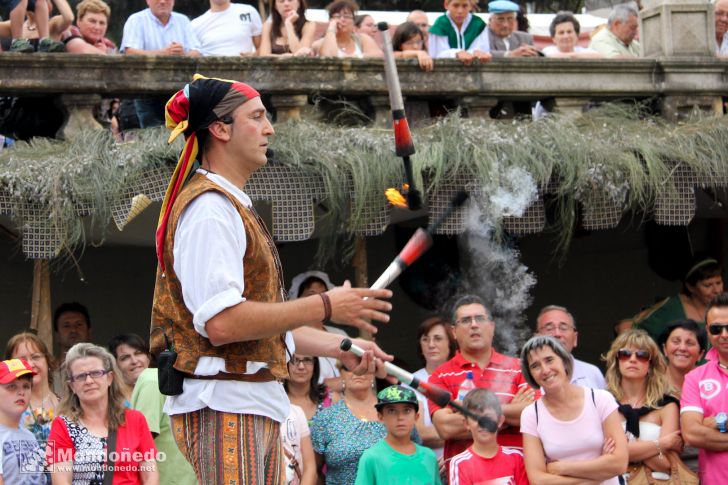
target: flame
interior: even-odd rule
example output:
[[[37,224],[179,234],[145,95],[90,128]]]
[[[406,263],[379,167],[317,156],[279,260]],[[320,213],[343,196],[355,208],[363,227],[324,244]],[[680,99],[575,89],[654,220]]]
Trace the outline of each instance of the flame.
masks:
[[[389,203],[397,207],[403,208],[407,208],[406,198],[403,196],[397,188],[389,188],[385,190],[385,195]]]

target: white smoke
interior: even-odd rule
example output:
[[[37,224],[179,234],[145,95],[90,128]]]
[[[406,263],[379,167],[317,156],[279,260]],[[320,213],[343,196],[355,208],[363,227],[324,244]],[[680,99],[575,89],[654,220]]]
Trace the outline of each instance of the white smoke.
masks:
[[[465,252],[470,259],[465,272],[465,286],[468,292],[481,296],[485,301],[496,322],[496,335],[494,345],[498,352],[516,356],[521,346],[531,333],[525,322],[525,312],[532,300],[530,292],[537,279],[520,260],[520,253],[507,241],[495,237],[496,224],[505,216],[522,216],[530,204],[538,198],[538,192],[535,182],[529,173],[518,167],[508,167],[495,179],[485,186],[476,189],[480,194],[472,193],[466,231],[463,238]]]

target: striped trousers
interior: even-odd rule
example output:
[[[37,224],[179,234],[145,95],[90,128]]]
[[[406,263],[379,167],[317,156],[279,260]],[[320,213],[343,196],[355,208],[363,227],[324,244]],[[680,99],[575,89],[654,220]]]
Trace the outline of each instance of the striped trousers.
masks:
[[[181,452],[192,465],[201,485],[277,485],[285,482],[284,463],[278,422],[263,416],[218,412],[207,407],[193,412],[171,416],[172,433]]]

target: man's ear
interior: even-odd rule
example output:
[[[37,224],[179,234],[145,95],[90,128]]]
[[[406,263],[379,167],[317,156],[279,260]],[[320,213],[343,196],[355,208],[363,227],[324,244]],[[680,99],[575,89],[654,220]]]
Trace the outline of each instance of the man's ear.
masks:
[[[578,331],[575,330],[574,333],[574,343],[573,348],[576,348],[578,344]],[[573,352],[573,349],[572,350]]]
[[[217,139],[224,141],[228,141],[230,138],[230,125],[220,122],[215,122],[211,123],[208,127],[208,131],[209,135]]]
[[[503,415],[501,415],[498,420],[498,426],[499,430],[504,424],[505,420],[505,416]]]

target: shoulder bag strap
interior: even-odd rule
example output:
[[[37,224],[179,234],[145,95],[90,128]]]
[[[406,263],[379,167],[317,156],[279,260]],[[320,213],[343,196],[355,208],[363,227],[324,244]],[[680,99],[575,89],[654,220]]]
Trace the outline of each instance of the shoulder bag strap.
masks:
[[[112,485],[114,472],[114,461],[110,458],[115,455],[116,443],[116,430],[110,430],[107,439],[107,469],[104,474],[103,485]]]

